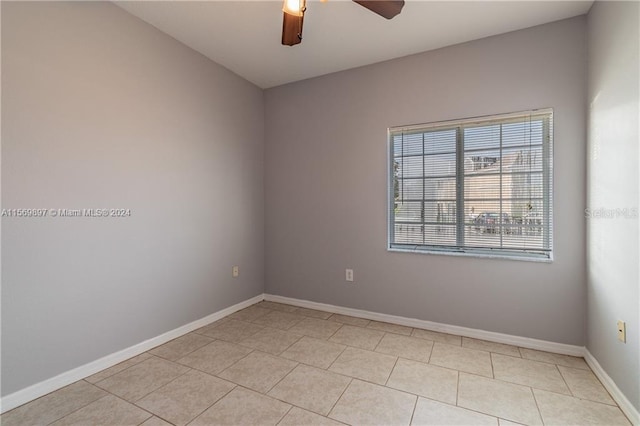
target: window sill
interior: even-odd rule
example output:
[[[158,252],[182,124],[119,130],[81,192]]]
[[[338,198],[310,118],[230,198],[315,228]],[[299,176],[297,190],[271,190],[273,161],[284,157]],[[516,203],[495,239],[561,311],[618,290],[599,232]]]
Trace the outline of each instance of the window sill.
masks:
[[[402,248],[394,247],[388,247],[387,252],[407,253],[450,256],[461,257],[484,258],[489,259],[510,260],[531,262],[540,263],[553,263],[553,254],[550,254],[549,258],[541,256],[530,256],[514,255],[495,253],[486,253],[478,251],[451,251],[447,250]]]

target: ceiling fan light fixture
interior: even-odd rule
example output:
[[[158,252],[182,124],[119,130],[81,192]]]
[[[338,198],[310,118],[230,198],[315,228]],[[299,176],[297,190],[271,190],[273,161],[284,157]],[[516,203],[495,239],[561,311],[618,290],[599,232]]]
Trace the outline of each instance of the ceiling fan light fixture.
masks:
[[[304,14],[306,7],[306,0],[284,0],[283,7],[283,17],[282,44],[285,45],[292,46],[300,43],[302,39],[302,33]]]
[[[305,7],[305,0],[284,0],[283,8],[283,12],[293,16],[302,17],[304,13]]]
[[[389,20],[391,19],[400,13],[405,4],[405,0],[352,0],[356,3],[385,18]]]
[[[302,31],[304,15],[306,8],[306,0],[284,0],[283,5],[283,16],[282,43],[284,45],[292,46],[300,43],[302,39]],[[356,3],[387,19],[391,19],[400,13],[405,4],[405,0],[352,0]]]

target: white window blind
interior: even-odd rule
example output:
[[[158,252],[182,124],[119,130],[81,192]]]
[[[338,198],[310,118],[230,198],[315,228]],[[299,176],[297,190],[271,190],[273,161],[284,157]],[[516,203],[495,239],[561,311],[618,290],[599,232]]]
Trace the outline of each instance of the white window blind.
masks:
[[[389,197],[389,249],[415,251],[462,253],[546,259],[552,259],[552,154],[553,114],[551,108],[504,115],[394,128],[389,129],[390,168]]]

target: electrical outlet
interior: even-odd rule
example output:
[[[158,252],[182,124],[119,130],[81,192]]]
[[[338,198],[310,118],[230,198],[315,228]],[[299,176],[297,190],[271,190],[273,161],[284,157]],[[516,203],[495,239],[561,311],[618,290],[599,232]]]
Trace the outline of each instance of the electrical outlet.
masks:
[[[233,266],[232,271],[232,277],[234,277],[234,278],[239,276],[239,267],[237,266]]]
[[[617,320],[617,334],[618,340],[624,343],[626,343],[626,325],[624,321],[619,320],[618,322]]]
[[[353,269],[346,269],[345,273],[345,277],[346,281],[351,282],[355,281],[354,280],[354,276]]]

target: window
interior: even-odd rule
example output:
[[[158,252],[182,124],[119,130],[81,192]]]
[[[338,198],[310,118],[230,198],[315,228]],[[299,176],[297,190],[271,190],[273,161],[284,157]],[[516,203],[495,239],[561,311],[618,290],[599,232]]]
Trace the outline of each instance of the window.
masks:
[[[553,114],[551,109],[396,128],[389,128],[390,169],[389,194],[389,249],[395,250],[505,256],[532,259],[552,259],[552,154]]]

